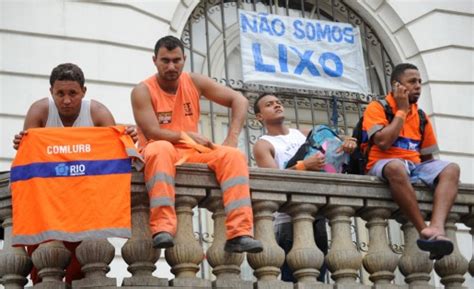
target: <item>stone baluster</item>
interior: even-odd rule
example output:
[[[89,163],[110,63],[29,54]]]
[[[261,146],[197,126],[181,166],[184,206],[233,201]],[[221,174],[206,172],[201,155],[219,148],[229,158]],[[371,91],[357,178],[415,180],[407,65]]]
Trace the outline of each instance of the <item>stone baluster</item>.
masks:
[[[255,229],[255,238],[261,241],[263,245],[263,252],[252,254],[247,254],[247,258],[250,265],[254,270],[254,274],[258,280],[254,285],[254,289],[293,289],[293,283],[284,282],[277,279],[280,274],[280,267],[283,265],[285,256],[284,250],[277,244],[273,227],[273,214],[278,208],[280,203],[286,202],[286,196],[282,194],[274,194],[253,191],[252,195]]]
[[[12,247],[12,213],[10,200],[6,200],[4,201],[0,199],[0,221],[3,221],[4,237],[3,249],[0,252],[0,283],[7,289],[22,289],[27,282],[28,282],[26,276],[31,272],[32,263],[30,258],[23,247]]]
[[[151,286],[155,287],[162,286],[168,286],[168,280],[164,278],[158,278],[152,275],[156,268],[155,264],[159,259],[161,250],[155,249],[153,247],[151,232],[149,226],[149,197],[145,186],[143,183],[143,174],[135,173],[132,175],[131,202],[132,237],[124,245],[121,250],[123,258],[128,265],[127,269],[132,275],[132,277],[125,277],[121,286]]]
[[[470,233],[472,236],[472,256],[469,265],[469,271],[472,277],[473,276],[474,278],[474,207],[473,205],[470,209],[471,214],[465,217],[464,220],[465,225],[471,228]]]
[[[32,260],[34,265],[38,271],[38,275],[42,282],[36,284],[33,288],[38,289],[48,289],[53,288],[58,289],[67,288],[71,287],[62,281],[65,274],[65,268],[69,265],[71,258],[71,253],[64,245],[62,241],[51,241],[49,242],[40,244],[36,250],[32,253]]]
[[[398,288],[398,286],[391,284],[391,283],[395,276],[394,271],[396,270],[398,263],[398,256],[391,249],[388,242],[387,231],[388,219],[395,208],[394,204],[389,202],[367,200],[366,209],[360,214],[363,219],[367,221],[366,226],[369,231],[369,249],[363,260],[364,267],[370,275],[369,279],[374,283],[373,289],[383,289]]]
[[[72,286],[74,288],[98,288],[108,286],[116,286],[116,279],[112,278],[106,277],[106,273],[111,269],[108,265],[112,262],[115,254],[115,247],[106,239],[98,239],[96,240],[85,240],[77,247],[76,252],[77,258],[81,265],[81,270],[85,275],[84,279],[73,281]]]
[[[451,212],[448,216],[447,221],[445,226],[446,234],[452,241],[454,245],[454,250],[452,254],[445,256],[441,259],[435,262],[435,270],[437,274],[441,277],[441,283],[444,284],[446,289],[457,288],[463,288],[462,285],[465,280],[464,275],[468,270],[469,265],[467,260],[460,254],[458,246],[456,239],[456,230],[457,232],[456,222],[460,219],[459,215]]]
[[[213,288],[228,288],[249,289],[253,289],[253,282],[240,280],[240,266],[243,262],[244,256],[243,254],[225,252],[224,247],[226,240],[226,233],[225,222],[226,216],[224,210],[222,199],[222,194],[220,190],[212,190],[208,198],[203,205],[206,208],[213,213],[212,217],[214,221],[214,237],[213,242],[207,251],[207,260],[213,269],[213,273],[217,278],[212,282]]]
[[[193,217],[193,209],[197,204],[199,199],[205,198],[205,190],[192,188],[176,187],[176,210],[178,222],[177,232],[175,238],[175,246],[165,250],[165,256],[168,263],[171,267],[171,272],[176,276],[171,282],[172,286],[181,287],[204,288],[212,286],[211,281],[195,277],[200,268],[199,264],[203,261],[204,257],[203,249],[194,236],[192,217]]]
[[[363,200],[359,199],[350,199],[335,197],[329,199],[328,206],[324,211],[329,221],[331,228],[331,247],[326,257],[327,266],[331,272],[331,277],[336,283],[336,288],[340,289],[345,288],[365,288],[367,287],[356,283],[362,263],[362,257],[352,240],[351,229],[351,218],[355,213],[355,208],[363,206]]]
[[[313,196],[291,195],[290,199],[291,203],[284,211],[292,217],[293,229],[293,246],[286,258],[289,265],[293,272],[294,277],[299,281],[295,285],[295,289],[314,288],[315,285],[319,285],[318,288],[323,288],[327,286],[332,289],[332,285],[324,285],[316,280],[321,271],[319,271],[324,261],[324,255],[316,245],[314,237],[313,225],[314,219],[313,215],[317,212],[317,208],[316,204],[320,205],[326,203],[326,198],[319,196]]]
[[[408,222],[404,216],[398,214],[397,221],[402,224],[402,229],[404,233],[404,248],[403,253],[399,260],[399,268],[401,272],[405,277],[405,282],[412,288],[435,288],[429,284],[431,271],[433,270],[433,263],[429,258],[429,253],[420,250],[415,242],[419,237],[419,233],[411,222]]]

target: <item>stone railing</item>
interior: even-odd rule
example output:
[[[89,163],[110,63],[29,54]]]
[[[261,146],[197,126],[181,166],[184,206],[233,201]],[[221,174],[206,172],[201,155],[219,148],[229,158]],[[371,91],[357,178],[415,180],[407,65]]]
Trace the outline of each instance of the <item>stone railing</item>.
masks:
[[[114,247],[106,240],[88,240],[81,243],[76,252],[85,274],[84,279],[73,282],[72,288],[233,288],[237,289],[324,288],[342,289],[347,288],[434,288],[428,284],[433,267],[445,288],[463,288],[464,276],[467,272],[474,275],[474,258],[469,262],[460,253],[456,242],[453,254],[435,262],[429,260],[428,254],[419,250],[414,241],[419,237],[413,225],[400,216],[386,186],[373,177],[264,169],[251,169],[250,185],[252,193],[255,227],[255,237],[264,243],[264,251],[257,254],[248,254],[247,259],[254,272],[257,282],[245,281],[240,278],[240,265],[243,261],[244,255],[225,253],[223,249],[225,240],[224,223],[225,216],[221,199],[221,192],[213,174],[204,165],[187,165],[178,167],[176,207],[178,218],[178,228],[175,247],[165,250],[165,257],[174,275],[172,280],[162,279],[152,276],[161,251],[153,249],[148,223],[148,198],[142,174],[134,173],[132,180],[132,237],[122,248],[122,255],[132,276],[124,279],[118,287],[116,279],[105,276],[114,257]],[[69,288],[62,280],[70,255],[61,242],[51,242],[40,245],[30,259],[23,248],[11,247],[12,218],[11,199],[8,187],[8,173],[0,176],[0,220],[5,230],[4,248],[0,252],[0,275],[3,286],[8,289],[21,288],[27,283],[27,277],[33,262],[38,269],[43,281],[33,288]],[[272,215],[279,208],[293,216],[295,241],[292,249],[286,257],[299,283],[294,284],[278,281],[280,267],[285,258],[283,250],[276,243],[273,232]],[[197,206],[204,207],[213,213],[214,225],[214,241],[206,253],[216,279],[212,281],[198,278],[196,274],[204,257],[203,250],[193,233],[192,220],[192,209]],[[474,229],[474,186],[462,184],[454,207],[449,215],[446,230],[451,239],[456,240],[456,223],[461,222]],[[325,215],[329,221],[332,241],[329,252],[325,258],[333,280],[332,284],[318,283],[316,279],[324,257],[315,244],[312,225],[313,215],[318,211]],[[352,241],[351,220],[355,215],[366,220],[369,233],[369,245],[367,253],[363,256]],[[404,233],[404,245],[401,257],[392,251],[387,236],[387,220],[392,218],[399,222]],[[416,188],[421,209],[429,215],[433,195],[426,188],[420,186]],[[363,265],[374,285],[362,285],[359,275]],[[406,284],[393,284],[397,266],[405,277]]]

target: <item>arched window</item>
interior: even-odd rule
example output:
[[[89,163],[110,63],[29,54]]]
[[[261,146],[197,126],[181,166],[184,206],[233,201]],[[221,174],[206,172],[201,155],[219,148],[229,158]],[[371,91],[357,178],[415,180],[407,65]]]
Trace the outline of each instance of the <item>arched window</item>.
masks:
[[[341,0],[202,0],[196,7],[189,18],[182,35],[182,39],[185,44],[187,57],[187,70],[204,74],[243,93],[251,100],[264,91],[277,94],[283,101],[287,108],[288,120],[296,127],[325,123],[334,126],[342,133],[349,134],[362,113],[364,106],[371,98],[385,95],[389,86],[389,77],[393,64],[385,48],[372,28],[353,10]],[[349,23],[360,28],[361,32],[365,66],[370,94],[364,95],[351,92],[275,88],[268,86],[244,84],[242,80],[238,15],[238,9],[282,15]],[[210,137],[218,143],[226,132],[227,110],[203,100],[203,133]],[[262,132],[260,124],[252,117],[253,111],[249,109],[250,116],[242,137],[241,148],[250,156],[251,146]]]

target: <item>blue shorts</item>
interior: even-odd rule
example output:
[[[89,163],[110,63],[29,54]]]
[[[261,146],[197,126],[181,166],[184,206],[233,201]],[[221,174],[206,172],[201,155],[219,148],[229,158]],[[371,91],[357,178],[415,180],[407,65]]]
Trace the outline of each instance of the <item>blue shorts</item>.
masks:
[[[452,163],[447,161],[434,159],[430,160],[417,164],[407,160],[395,158],[390,159],[384,159],[377,161],[373,167],[369,170],[368,175],[376,176],[380,178],[385,181],[387,181],[383,175],[383,170],[386,164],[392,161],[399,161],[403,164],[412,184],[422,182],[428,186],[434,188],[436,179],[445,167]]]

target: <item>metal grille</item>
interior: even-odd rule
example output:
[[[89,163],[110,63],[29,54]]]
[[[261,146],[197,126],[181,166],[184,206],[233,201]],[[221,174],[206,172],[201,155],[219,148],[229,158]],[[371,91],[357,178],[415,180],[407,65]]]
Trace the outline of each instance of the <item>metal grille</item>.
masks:
[[[353,127],[362,114],[366,104],[373,98],[385,95],[389,84],[389,78],[393,65],[389,55],[373,29],[353,10],[340,0],[203,0],[196,7],[189,18],[182,36],[186,49],[187,59],[186,70],[207,75],[217,81],[243,93],[249,99],[251,104],[258,95],[264,92],[270,92],[280,97],[286,108],[286,118],[292,127],[310,127],[316,124],[329,124],[341,134],[350,134]],[[322,90],[286,89],[268,86],[243,84],[242,78],[239,38],[238,9],[276,14],[280,15],[349,23],[360,28],[367,77],[370,93],[366,95],[351,92]],[[218,143],[225,132],[225,127],[229,122],[227,109],[203,100],[202,105],[202,113],[207,125],[203,133]],[[255,120],[253,109],[249,109],[249,116],[241,140],[240,148],[246,152],[249,157],[249,163],[253,165],[251,148],[263,131],[260,123]]]

